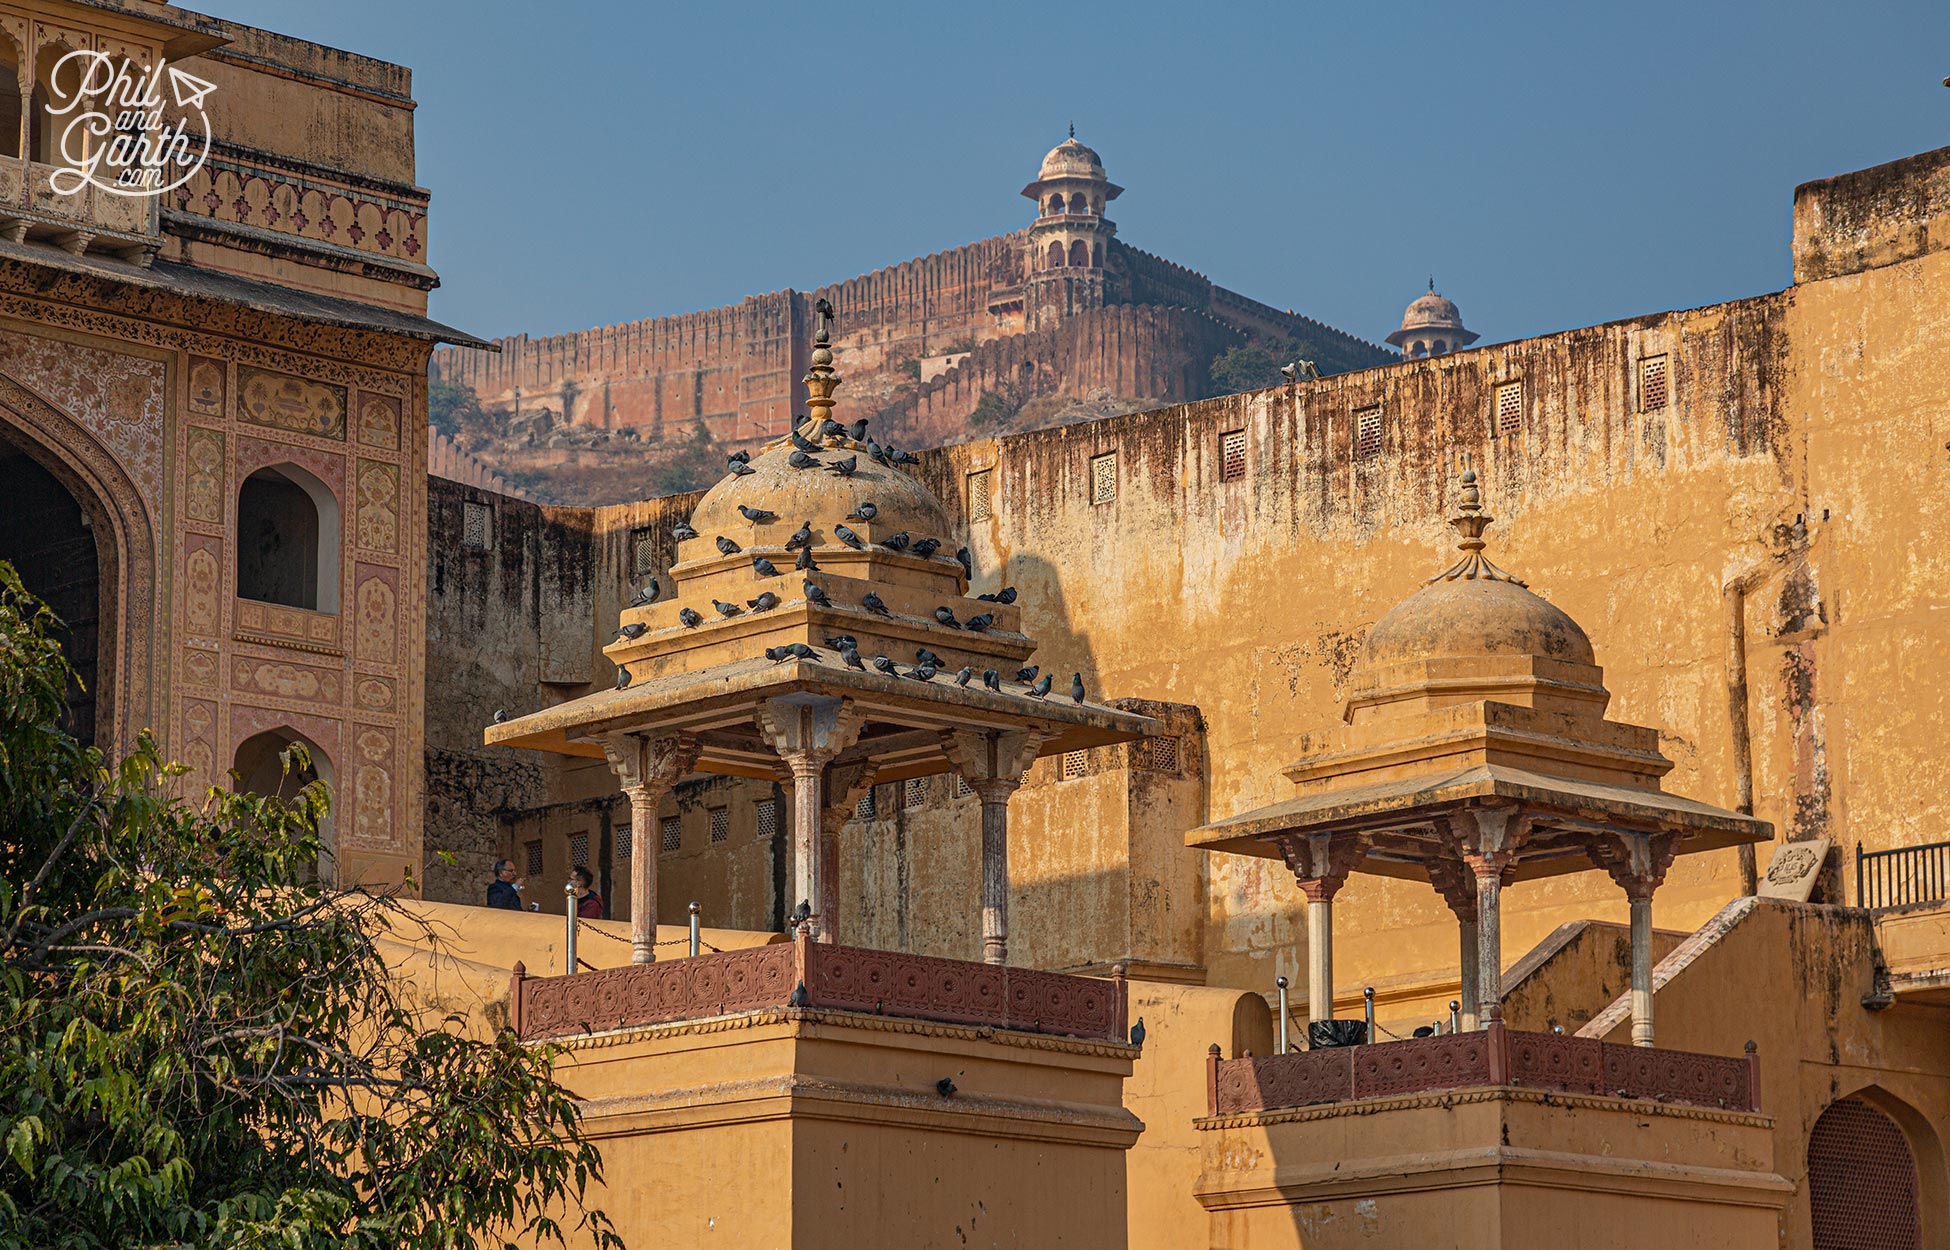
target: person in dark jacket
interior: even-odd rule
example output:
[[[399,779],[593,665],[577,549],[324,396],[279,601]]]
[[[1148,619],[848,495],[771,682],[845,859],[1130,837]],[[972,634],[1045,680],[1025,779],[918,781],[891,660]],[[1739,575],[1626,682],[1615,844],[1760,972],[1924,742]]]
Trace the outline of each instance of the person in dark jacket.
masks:
[[[585,919],[602,919],[604,915],[604,905],[602,897],[593,888],[593,875],[585,868],[575,868],[571,874],[576,887],[577,905],[577,917]]]
[[[496,862],[494,876],[487,889],[486,902],[487,907],[520,911],[522,909],[519,893],[521,887],[516,878],[516,866],[513,860],[504,858]]]

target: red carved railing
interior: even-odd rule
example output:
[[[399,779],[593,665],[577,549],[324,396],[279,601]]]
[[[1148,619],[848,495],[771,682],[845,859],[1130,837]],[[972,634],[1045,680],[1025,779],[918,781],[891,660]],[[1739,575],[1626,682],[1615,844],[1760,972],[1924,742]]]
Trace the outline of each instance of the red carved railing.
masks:
[[[1128,996],[1120,967],[1109,980],[803,941],[549,978],[529,978],[518,964],[511,989],[511,1024],[524,1041],[790,1006],[849,1011],[1122,1042],[1126,1039]]]
[[[1760,1111],[1757,1053],[1750,1042],[1743,1058],[1615,1044],[1592,1039],[1512,1030],[1495,1021],[1482,1031],[1350,1047],[1317,1049],[1280,1055],[1222,1060],[1216,1047],[1208,1055],[1208,1109],[1214,1116],[1477,1086],[1508,1086],[1651,1100],[1751,1112]]]

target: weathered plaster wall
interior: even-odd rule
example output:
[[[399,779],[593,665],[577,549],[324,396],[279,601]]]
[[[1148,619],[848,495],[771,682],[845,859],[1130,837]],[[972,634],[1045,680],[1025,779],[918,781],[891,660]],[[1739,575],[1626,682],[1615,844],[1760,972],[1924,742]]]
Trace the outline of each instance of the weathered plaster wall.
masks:
[[[1202,813],[1085,795],[1095,776],[1069,781],[1060,801],[1037,797],[1057,763],[1045,760],[1015,802],[1020,881],[1014,925],[1038,963],[1060,967],[1097,958],[1125,903],[1078,906],[1078,884],[1109,868],[1096,838],[1121,808],[1152,838],[1283,797],[1298,736],[1333,724],[1366,627],[1448,560],[1447,514],[1464,464],[1483,473],[1492,555],[1585,625],[1606,668],[1614,718],[1660,727],[1673,791],[1731,807],[1741,795],[1741,734],[1750,739],[1755,809],[1786,837],[1826,836],[1875,848],[1939,837],[1947,693],[1922,659],[1943,645],[1937,607],[1945,560],[1921,539],[1943,506],[1942,437],[1932,419],[1950,385],[1950,259],[1930,252],[1734,303],[1649,316],[1282,388],[948,448],[919,471],[955,514],[970,515],[970,490],[988,491],[984,518],[944,538],[971,546],[980,589],[1017,585],[1045,668],[1082,672],[1093,693],[1158,698],[1196,707],[1203,719]],[[864,939],[949,955],[973,951],[974,804],[952,798],[951,778],[913,811],[883,786],[872,824],[846,830],[846,909]],[[1213,983],[1267,990],[1278,972],[1302,982],[1304,931],[1300,898],[1282,871],[1263,862],[1176,855],[1202,876],[1204,921],[1196,946]],[[1338,987],[1454,978],[1454,922],[1431,890],[1361,878],[1338,898]],[[1569,920],[1625,920],[1624,898],[1598,873],[1514,886],[1504,914],[1506,964]],[[668,568],[668,525],[693,502],[683,497],[597,512],[596,620],[604,636],[625,591],[629,530],[651,529],[654,572]],[[1741,888],[1732,853],[1681,860],[1656,900],[1660,928],[1692,929]],[[763,926],[778,897],[765,887],[778,850],[750,844],[714,906],[729,925]],[[1867,234],[1936,231],[1936,220],[1875,177],[1873,203],[1826,206],[1823,219],[1860,221]],[[663,915],[712,890],[710,853],[668,873]],[[609,793],[601,770],[575,766],[554,783],[558,799]],[[1115,498],[1092,503],[1090,461],[1115,455]],[[1745,647],[1745,714],[1729,698],[1734,641]],[[1642,392],[1641,369],[1665,357],[1668,402]],[[1499,384],[1522,383],[1514,416],[1493,414]],[[1223,439],[1244,435],[1240,474],[1225,473]]]

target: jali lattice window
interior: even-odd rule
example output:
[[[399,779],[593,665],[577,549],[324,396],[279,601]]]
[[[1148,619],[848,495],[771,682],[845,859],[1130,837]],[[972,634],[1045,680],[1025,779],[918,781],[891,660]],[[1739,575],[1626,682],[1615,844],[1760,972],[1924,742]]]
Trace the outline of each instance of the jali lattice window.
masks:
[[[681,848],[681,818],[676,815],[662,818],[661,825],[661,851],[666,852],[675,852]]]
[[[1091,502],[1095,504],[1108,502],[1116,498],[1117,490],[1117,458],[1114,452],[1093,457],[1089,462]]]
[[[755,819],[757,836],[763,839],[776,837],[779,831],[779,801],[775,798],[764,798],[755,803]]]
[[[1180,769],[1180,739],[1176,736],[1160,736],[1142,740],[1138,745],[1137,755],[1140,767],[1150,770],[1177,773]]]
[[[1639,367],[1640,412],[1649,412],[1664,409],[1669,401],[1668,357],[1663,354],[1641,359]]]
[[[1061,758],[1061,766],[1060,779],[1065,781],[1083,777],[1087,772],[1088,751],[1078,750],[1064,753]]]
[[[1384,432],[1382,410],[1379,404],[1358,410],[1354,414],[1354,455],[1357,460],[1378,456],[1382,449]]]
[[[911,810],[925,806],[929,796],[929,777],[916,777],[908,780],[905,784],[905,794],[904,805],[906,809]]]
[[[856,803],[855,814],[857,819],[866,820],[874,818],[875,814],[874,790],[870,789]]]
[[[966,477],[966,508],[969,521],[973,522],[990,520],[992,513],[990,493],[992,470],[984,469],[968,473]]]
[[[571,868],[589,868],[589,835],[585,832],[570,835],[569,843]]]
[[[532,877],[539,876],[543,870],[543,844],[539,841],[532,841],[525,844],[526,868],[526,875]]]
[[[710,833],[710,839],[713,843],[728,841],[729,831],[729,809],[725,807],[711,808],[709,813]]]
[[[1497,384],[1494,391],[1494,430],[1499,435],[1507,435],[1519,432],[1523,424],[1523,380],[1517,379]]]
[[[620,861],[627,862],[631,860],[633,849],[633,831],[627,824],[614,831],[614,842],[616,858]]]
[[[629,555],[631,575],[634,579],[649,576],[654,569],[655,551],[654,532],[649,528],[645,527],[632,530],[629,538],[630,548]]]
[[[966,797],[974,793],[963,775],[956,773],[955,778],[955,785],[954,794],[957,799]]]
[[[1221,458],[1221,481],[1231,481],[1242,479],[1246,472],[1246,434],[1243,429],[1223,433],[1220,438]]]
[[[492,510],[487,504],[474,501],[462,501],[462,538],[464,547],[488,550],[492,545]]]

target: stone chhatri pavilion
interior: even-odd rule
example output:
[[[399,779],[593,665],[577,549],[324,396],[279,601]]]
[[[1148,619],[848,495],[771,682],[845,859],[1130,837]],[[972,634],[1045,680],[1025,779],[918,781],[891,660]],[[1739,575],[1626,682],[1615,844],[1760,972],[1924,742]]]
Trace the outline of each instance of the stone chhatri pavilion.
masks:
[[[822,312],[806,381],[809,413],[795,433],[820,465],[794,468],[794,435],[774,442],[703,496],[690,520],[696,536],[680,542],[671,595],[621,612],[619,637],[605,652],[630,677],[629,683],[487,728],[486,742],[607,759],[632,802],[632,899],[656,900],[658,804],[676,783],[695,772],[780,781],[793,789],[793,886],[810,932],[831,943],[838,933],[838,834],[858,798],[873,785],[954,769],[980,797],[982,813],[982,932],[985,963],[1006,963],[1008,891],[1007,803],[1036,757],[1135,739],[1155,728],[1148,718],[1072,697],[1061,679],[1045,683],[1048,698],[1014,678],[1035,650],[1014,605],[970,599],[968,572],[952,552],[915,553],[911,545],[954,532],[942,503],[908,474],[871,456],[866,441],[818,432],[832,413],[839,377],[833,366],[828,313]],[[632,906],[634,961],[654,961],[654,907]],[[899,675],[847,667],[831,638],[852,636],[861,657],[894,660]],[[787,540],[805,524],[815,568],[799,572]],[[938,675],[923,680],[916,652],[925,647],[939,657]],[[986,614],[992,623],[977,632],[960,624]],[[782,654],[796,643],[812,649],[811,657]],[[996,690],[984,689],[984,670],[996,671]],[[965,666],[975,674],[965,687],[954,676]],[[760,557],[780,571],[761,576]]]
[[[1662,792],[1659,780],[1673,765],[1658,749],[1658,730],[1605,719],[1608,694],[1589,639],[1575,621],[1484,556],[1486,516],[1473,470],[1464,472],[1459,512],[1453,519],[1462,556],[1374,624],[1353,675],[1343,728],[1319,741],[1303,737],[1300,759],[1284,771],[1300,790],[1296,797],[1193,830],[1187,841],[1197,848],[1284,859],[1308,900],[1310,1020],[1332,1017],[1332,899],[1353,871],[1430,882],[1460,921],[1462,995],[1469,1027],[1486,1022],[1501,999],[1500,891],[1512,882],[1601,868],[1625,890],[1630,901],[1633,1042],[1653,1045],[1651,898],[1676,856],[1771,839],[1771,826],[1762,820]]]

